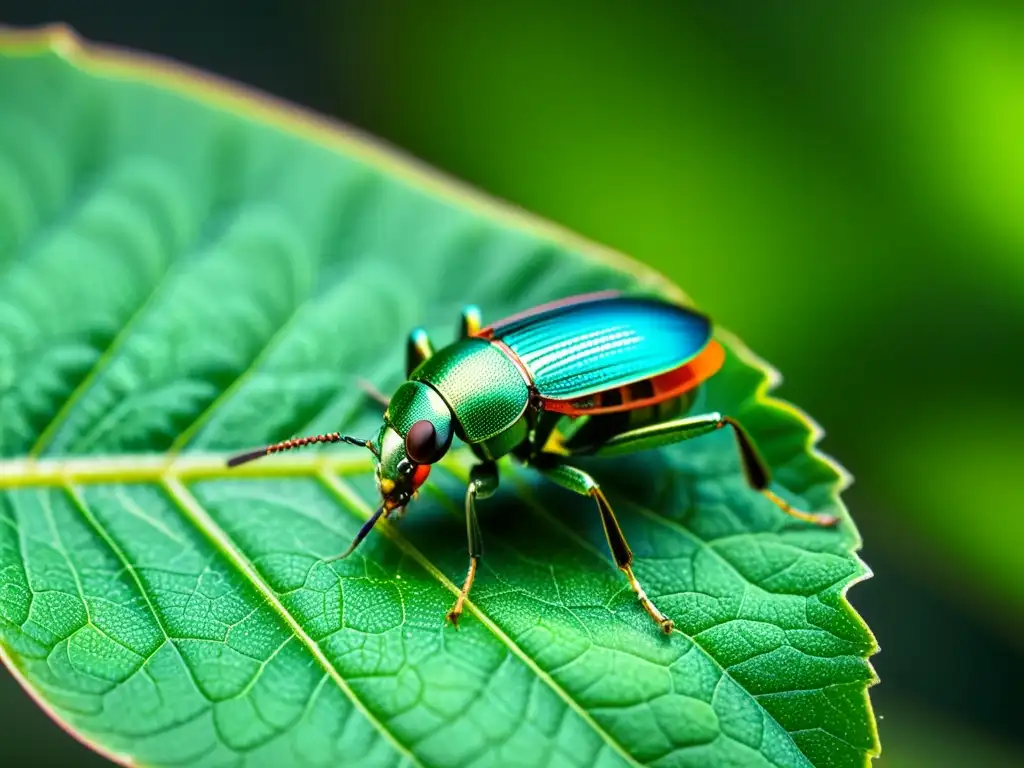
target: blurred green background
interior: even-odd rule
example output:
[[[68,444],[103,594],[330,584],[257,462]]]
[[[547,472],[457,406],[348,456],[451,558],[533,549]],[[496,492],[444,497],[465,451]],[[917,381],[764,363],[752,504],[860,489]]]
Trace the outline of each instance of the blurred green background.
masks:
[[[857,477],[846,498],[866,540],[863,556],[876,575],[849,593],[882,644],[874,662],[883,682],[871,690],[883,741],[882,766],[1024,765],[1018,691],[1024,688],[1024,484],[1024,71],[1024,3],[957,0],[797,4],[788,9],[749,2],[707,4],[583,2],[272,2],[0,1],[0,23],[27,25],[63,20],[88,38],[164,54],[260,88],[360,127],[467,182],[656,266],[785,375],[779,394],[806,409],[828,432],[822,446]],[[0,685],[4,730],[28,757],[101,764],[45,720],[4,673]]]

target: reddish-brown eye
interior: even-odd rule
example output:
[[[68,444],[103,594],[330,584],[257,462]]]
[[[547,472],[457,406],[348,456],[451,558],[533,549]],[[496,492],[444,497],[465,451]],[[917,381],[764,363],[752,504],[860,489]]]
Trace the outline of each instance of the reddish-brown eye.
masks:
[[[406,455],[414,462],[418,464],[430,464],[438,460],[443,452],[442,447],[438,444],[437,433],[433,424],[428,420],[421,420],[413,424],[408,433],[405,441]]]

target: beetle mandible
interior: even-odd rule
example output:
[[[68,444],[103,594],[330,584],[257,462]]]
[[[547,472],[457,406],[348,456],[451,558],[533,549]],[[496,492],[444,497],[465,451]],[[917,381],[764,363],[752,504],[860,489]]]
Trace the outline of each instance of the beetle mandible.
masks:
[[[724,428],[732,429],[748,483],[790,516],[825,527],[837,523],[837,516],[798,511],[770,490],[770,473],[744,428],[731,417],[717,413],[685,415],[699,386],[721,369],[726,352],[712,337],[712,322],[700,312],[657,298],[605,290],[552,302],[482,328],[480,309],[470,305],[462,311],[460,339],[436,351],[422,328],[411,331],[407,346],[407,377],[387,403],[382,426],[375,439],[365,440],[334,433],[285,440],[229,459],[229,466],[314,443],[343,442],[368,448],[375,457],[375,478],[382,502],[345,552],[331,559],[344,558],[355,549],[383,514],[402,513],[435,464],[447,453],[455,436],[469,445],[479,462],[471,470],[465,501],[469,549],[469,570],[448,619],[456,625],[472,586],[483,549],[475,504],[498,490],[498,458],[509,455],[567,489],[595,500],[612,556],[648,615],[668,634],[674,623],[654,605],[631,570],[632,553],[601,486],[589,474],[571,465],[572,457],[621,455],[684,441]]]

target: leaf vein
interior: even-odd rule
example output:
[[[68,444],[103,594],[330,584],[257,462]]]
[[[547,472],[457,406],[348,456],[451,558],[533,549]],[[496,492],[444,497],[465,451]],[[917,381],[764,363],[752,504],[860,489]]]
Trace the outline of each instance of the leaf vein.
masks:
[[[522,479],[513,474],[514,480],[526,504],[539,516],[544,518],[551,524],[559,528],[589,551],[600,556],[592,545],[577,533],[552,516],[533,498]],[[727,676],[749,697],[756,702],[756,697],[751,694],[730,675],[728,669],[701,643],[693,636],[688,635],[677,626],[673,631],[684,637],[719,669],[722,675]],[[721,559],[719,553],[715,552],[702,540],[680,525],[664,518],[639,505],[631,504],[635,508],[656,521],[678,530],[699,546],[712,551],[715,556]],[[788,733],[784,727],[772,718],[784,734]],[[728,567],[735,572],[735,566],[723,560]],[[737,571],[737,576],[746,583],[750,583]],[[606,558],[600,558],[606,562]]]
[[[56,432],[66,421],[73,408],[89,390],[95,381],[115,357],[124,343],[130,338],[149,307],[154,304],[171,277],[179,272],[178,261],[171,257],[142,301],[136,307],[128,319],[96,360],[89,371],[67,397],[61,407],[46,426],[41,430],[37,439],[27,453],[27,457],[37,457],[45,449]],[[201,232],[196,242],[192,244],[193,248],[205,238]],[[213,233],[205,233],[208,238]]]
[[[230,538],[210,517],[177,477],[169,475],[163,479],[163,487],[189,522],[197,528],[253,586],[261,596],[273,609],[352,703],[354,707],[393,747],[400,754],[413,764],[422,767],[416,758],[384,723],[372,713],[326,656],[319,646],[285,607]]]
[[[640,765],[617,740],[597,723],[587,710],[564,689],[491,620],[472,600],[466,599],[465,604],[467,611],[474,613],[485,627],[529,668],[539,679],[544,681],[585,723],[621,757],[632,765]],[[459,588],[448,578],[392,525],[381,525],[381,529],[401,549],[429,573],[452,594],[459,594]],[[373,513],[358,496],[341,482],[338,478],[326,473],[320,473],[319,477],[323,483],[342,503],[346,508],[365,519]]]

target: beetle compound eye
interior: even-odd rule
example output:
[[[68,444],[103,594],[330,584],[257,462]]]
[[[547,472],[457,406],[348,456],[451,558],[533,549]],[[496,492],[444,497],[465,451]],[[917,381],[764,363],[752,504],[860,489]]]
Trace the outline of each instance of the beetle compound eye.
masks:
[[[430,464],[438,460],[443,452],[438,442],[436,429],[430,420],[420,420],[413,424],[408,433],[405,440],[406,453],[413,461],[419,464]]]

